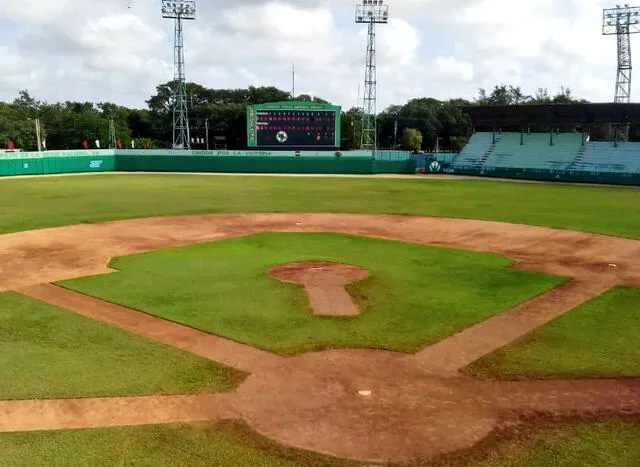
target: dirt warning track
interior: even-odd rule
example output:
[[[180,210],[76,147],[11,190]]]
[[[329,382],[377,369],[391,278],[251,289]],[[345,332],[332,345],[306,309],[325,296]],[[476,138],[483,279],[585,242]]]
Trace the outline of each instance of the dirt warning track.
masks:
[[[236,391],[225,395],[98,399],[93,400],[0,402],[1,431],[162,423],[230,418],[242,419],[263,435],[291,446],[364,461],[402,461],[433,456],[473,446],[497,427],[528,415],[577,416],[593,414],[640,414],[640,379],[615,380],[498,382],[477,380],[458,373],[468,364],[570,310],[617,284],[640,286],[640,242],[593,234],[485,221],[377,215],[325,214],[241,214],[142,219],[56,228],[0,236],[0,290],[12,290],[239,369],[251,374]],[[513,267],[568,276],[572,280],[507,312],[442,341],[414,355],[368,350],[335,350],[290,357],[279,356],[48,284],[56,281],[110,272],[107,265],[112,257],[201,242],[212,241],[261,232],[328,232],[358,235],[502,254],[514,260]],[[357,274],[339,282],[324,278],[319,285],[311,275],[289,278],[309,286],[343,286],[346,281],[364,277]]]

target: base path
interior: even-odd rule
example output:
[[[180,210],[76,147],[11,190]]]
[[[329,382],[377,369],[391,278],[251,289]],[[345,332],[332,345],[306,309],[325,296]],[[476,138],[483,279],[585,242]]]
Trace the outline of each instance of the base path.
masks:
[[[496,316],[484,322],[465,330],[422,351],[417,356],[425,371],[439,375],[454,374],[473,362],[529,333],[539,327],[583,304],[613,286],[611,279],[595,277],[591,280],[573,280],[522,304],[509,312]]]
[[[0,432],[15,431],[29,431],[142,425],[192,422],[236,418],[228,394],[219,395],[161,396],[117,398],[21,401],[0,401]]]
[[[564,417],[590,416],[594,414],[640,414],[640,378],[601,380],[500,382],[479,380],[459,374],[459,369],[616,285],[640,286],[640,242],[593,234],[485,221],[374,215],[326,214],[247,214],[145,219],[58,228],[0,236],[0,290],[19,290],[23,294],[251,373],[235,392],[223,395],[42,401],[0,402],[0,431],[15,431],[182,422],[228,418],[241,419],[263,435],[290,446],[363,461],[398,462],[424,459],[473,446],[496,428],[536,414]],[[513,259],[515,268],[558,274],[573,278],[565,284],[414,355],[368,350],[337,350],[282,357],[125,308],[45,283],[110,272],[107,265],[112,257],[201,242],[266,232],[334,232],[502,254]],[[309,287],[325,285],[307,276],[293,278]]]
[[[19,292],[27,296],[120,328],[151,339],[167,344],[194,354],[246,372],[253,372],[265,366],[279,365],[283,357],[185,326],[167,321],[156,317],[53,285],[43,284],[22,289]]]

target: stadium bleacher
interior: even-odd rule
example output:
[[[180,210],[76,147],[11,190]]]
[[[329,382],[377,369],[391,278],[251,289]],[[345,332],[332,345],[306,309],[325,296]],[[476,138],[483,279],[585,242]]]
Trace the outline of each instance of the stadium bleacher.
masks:
[[[551,136],[547,133],[537,133],[527,134],[505,132],[496,134],[484,132],[474,134],[465,148],[453,161],[453,168],[496,169],[518,169],[568,171],[579,171],[593,173],[640,173],[640,143],[589,142],[583,145],[583,135],[576,133],[553,134],[553,146],[551,142]]]
[[[468,143],[458,156],[454,159],[453,166],[478,167],[482,164],[483,157],[487,155],[493,145],[493,133],[478,132],[474,134],[470,139]]]
[[[573,163],[569,168],[570,170],[581,171],[592,173],[640,173],[640,143],[619,143],[615,145],[611,142],[591,142],[586,145],[584,151],[578,155]]]
[[[496,146],[492,154],[485,162],[485,167],[516,168],[522,168],[552,170],[565,170],[574,160],[579,150],[582,146],[582,134],[553,134],[553,146],[550,142],[551,138],[549,134],[538,133],[534,134],[505,133]]]

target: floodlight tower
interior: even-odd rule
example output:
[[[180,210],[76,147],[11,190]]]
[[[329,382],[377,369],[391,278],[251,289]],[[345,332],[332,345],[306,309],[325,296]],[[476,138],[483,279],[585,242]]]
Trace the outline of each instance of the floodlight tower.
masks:
[[[630,103],[631,95],[632,69],[631,42],[630,35],[640,33],[640,7],[631,7],[627,4],[623,5],[618,5],[614,8],[603,10],[603,35],[617,35],[617,74],[614,103]],[[615,139],[628,140],[628,126],[622,127],[617,126]]]
[[[173,149],[190,149],[190,133],[188,115],[188,104],[185,73],[184,38],[183,37],[183,20],[195,20],[196,16],[196,2],[193,0],[162,0],[162,14],[163,18],[174,19],[175,25],[174,48],[174,91],[173,100]]]
[[[355,20],[356,24],[367,24],[368,28],[367,51],[366,55],[365,76],[365,84],[363,106],[363,118],[361,148],[365,149],[371,149],[375,158],[377,150],[377,112],[376,108],[377,100],[377,73],[376,50],[376,24],[388,24],[389,14],[389,6],[385,4],[383,0],[362,0],[362,4],[356,5]]]

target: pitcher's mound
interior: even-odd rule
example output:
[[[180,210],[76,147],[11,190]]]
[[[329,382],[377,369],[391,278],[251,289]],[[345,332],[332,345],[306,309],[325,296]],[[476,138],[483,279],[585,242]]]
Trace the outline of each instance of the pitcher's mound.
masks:
[[[268,271],[270,275],[284,282],[302,284],[309,295],[311,306],[315,315],[330,316],[354,316],[359,315],[360,311],[345,288],[349,284],[363,280],[368,277],[368,272],[356,266],[329,262],[300,262],[276,266]]]

